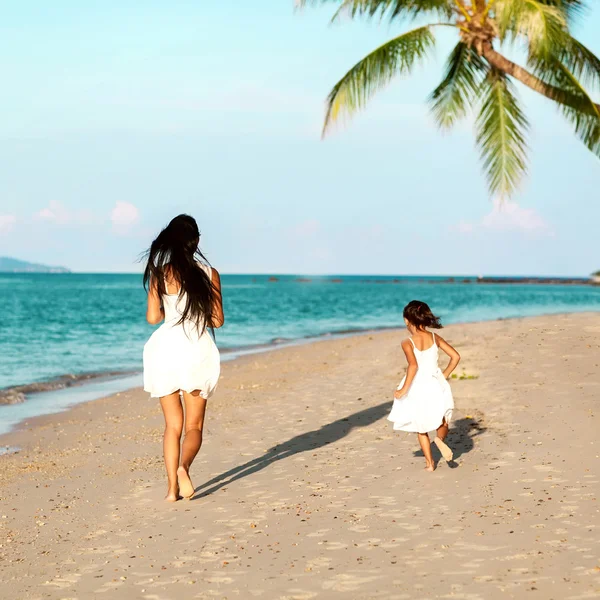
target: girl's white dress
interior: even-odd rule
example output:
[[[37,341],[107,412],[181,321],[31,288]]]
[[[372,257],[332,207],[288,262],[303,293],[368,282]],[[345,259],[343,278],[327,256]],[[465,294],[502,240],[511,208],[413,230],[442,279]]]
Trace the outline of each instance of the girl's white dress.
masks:
[[[423,351],[419,351],[411,338],[418,366],[418,370],[406,395],[399,399],[395,399],[388,420],[394,422],[393,429],[402,431],[424,433],[434,430],[441,426],[444,418],[449,425],[451,419],[454,406],[453,396],[449,384],[438,365],[438,347],[433,332],[433,346]],[[401,389],[406,378],[405,376],[397,389]]]
[[[165,294],[162,298],[165,321],[152,335],[144,347],[143,355],[144,375],[144,390],[150,393],[152,397],[162,397],[180,390],[190,392],[198,390],[203,398],[209,398],[216,388],[220,373],[220,355],[215,343],[207,329],[201,335],[195,324],[189,321],[177,324],[185,307],[186,299],[185,293],[180,298],[178,294]],[[211,279],[212,270],[209,266],[198,263]]]

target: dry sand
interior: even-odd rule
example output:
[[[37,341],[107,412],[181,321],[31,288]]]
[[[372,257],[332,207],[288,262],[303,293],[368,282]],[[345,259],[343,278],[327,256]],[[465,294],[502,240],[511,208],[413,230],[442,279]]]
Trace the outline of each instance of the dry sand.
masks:
[[[234,598],[462,599],[533,598],[560,600],[600,598],[599,439],[597,435],[600,386],[600,314],[581,314],[451,326],[444,333],[464,356],[458,371],[479,377],[452,382],[457,409],[449,440],[457,458],[453,469],[442,461],[434,474],[426,473],[415,435],[393,433],[387,419],[391,394],[403,371],[400,343],[405,333],[387,332],[319,342],[248,357],[225,364],[219,390],[210,402],[204,446],[192,470],[198,495],[191,502],[163,503],[166,488],[161,455],[162,418],[158,403],[137,390],[81,405],[66,413],[32,421],[0,441],[23,449],[16,455],[0,457],[0,597],[8,599],[119,599]]]

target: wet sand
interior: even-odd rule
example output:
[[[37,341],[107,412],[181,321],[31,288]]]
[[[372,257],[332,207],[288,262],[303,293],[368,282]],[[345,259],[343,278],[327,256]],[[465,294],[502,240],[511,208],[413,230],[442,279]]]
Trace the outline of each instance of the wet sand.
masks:
[[[0,445],[21,446],[19,454],[0,456],[0,599],[114,599],[237,598],[460,599],[531,598],[562,600],[600,598],[600,539],[598,406],[600,395],[600,313],[520,319],[452,326],[441,332],[463,354],[458,373],[478,377],[454,380],[455,419],[448,441],[455,451],[455,464],[440,463],[435,473],[426,473],[415,435],[394,433],[386,420],[392,391],[404,372],[400,346],[404,332],[386,332],[318,342],[245,357],[225,364],[219,390],[210,401],[204,445],[191,473],[198,492],[190,502],[163,503],[166,488],[161,455],[162,418],[158,404],[138,389],[78,406],[68,412],[32,420],[19,431],[0,437]]]

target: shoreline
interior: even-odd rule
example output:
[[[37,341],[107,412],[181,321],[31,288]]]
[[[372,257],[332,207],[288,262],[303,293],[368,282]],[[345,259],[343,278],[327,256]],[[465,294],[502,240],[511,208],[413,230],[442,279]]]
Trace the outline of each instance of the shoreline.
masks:
[[[46,382],[37,382],[0,390],[0,415],[15,406],[31,406],[32,400],[45,409],[40,414],[32,414],[28,411],[22,411],[26,414],[21,418],[6,419],[6,412],[3,426],[0,426],[0,456],[6,453],[7,446],[3,445],[2,438],[21,427],[25,423],[65,412],[82,403],[92,402],[116,394],[141,388],[142,369],[138,371],[85,373],[80,375],[68,374],[57,377]],[[274,351],[317,343],[323,341],[405,330],[402,325],[370,329],[349,329],[338,332],[331,332],[289,340],[275,341],[267,344],[220,350],[222,363],[239,360],[244,357],[270,353]],[[599,314],[593,311],[548,313],[449,323],[444,328],[451,326],[480,324],[501,321],[514,321],[539,317]],[[23,388],[35,388],[34,392],[24,393],[23,401],[2,403],[2,394],[12,395],[14,390],[19,394]],[[59,387],[52,387],[38,391],[37,388],[47,385],[53,386],[55,382]],[[73,399],[79,389],[83,398],[79,400]],[[55,401],[55,407],[48,406],[48,401]],[[139,383],[131,384],[136,378]]]
[[[2,438],[3,443],[22,447],[21,452],[0,457],[0,500],[2,504],[0,570],[6,597],[54,600],[108,596],[116,600],[163,597],[218,598],[329,598],[333,600],[454,596],[470,600],[590,598],[600,593],[600,545],[596,471],[599,374],[595,367],[600,349],[600,313],[589,313],[449,325],[443,334],[463,356],[457,373],[479,377],[451,380],[456,409],[447,442],[454,451],[454,463],[439,462],[436,472],[426,474],[416,435],[394,433],[387,421],[393,389],[405,370],[397,331],[370,333],[282,348],[225,362],[218,390],[209,403],[203,446],[191,470],[197,493],[190,502],[163,503],[166,483],[161,448],[164,424],[159,402],[136,389],[78,405],[66,413],[42,417]]]
[[[130,391],[143,389],[141,381],[142,371],[132,372],[128,377],[103,377],[100,372],[93,380],[86,378],[76,384],[60,388],[31,393],[29,401],[34,400],[42,405],[53,398],[59,400],[56,408],[49,407],[43,413],[28,415],[19,419],[4,420],[10,426],[4,430],[0,427],[0,455],[9,453],[5,450],[10,447],[12,452],[19,451],[19,447],[11,447],[3,443],[3,438],[22,429],[24,425],[35,427],[36,424],[45,424],[47,419],[69,412],[78,406]],[[317,337],[315,336],[266,345],[259,345],[237,350],[221,352],[222,363],[228,363],[291,348],[304,346],[332,340],[336,340],[364,335],[374,335],[399,330],[399,326],[372,330],[358,330],[335,334],[327,333]],[[0,416],[3,411],[15,406],[21,407],[29,400],[25,399],[24,403],[0,405]],[[84,397],[80,400],[69,401],[69,397],[73,396],[79,389]],[[134,385],[133,380],[139,380]]]
[[[73,373],[63,374],[45,381],[36,381],[0,389],[0,406],[19,404],[25,401],[27,396],[83,386],[105,380],[118,379],[139,374],[139,371],[109,371],[103,372],[88,372],[75,374]]]

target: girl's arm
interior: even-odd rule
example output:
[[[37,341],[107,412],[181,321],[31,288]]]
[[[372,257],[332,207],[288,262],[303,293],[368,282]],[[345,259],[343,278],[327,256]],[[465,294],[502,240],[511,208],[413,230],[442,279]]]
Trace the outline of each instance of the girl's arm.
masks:
[[[459,363],[461,357],[459,353],[439,335],[436,335],[436,338],[439,348],[449,356],[450,360],[446,368],[443,372],[444,377],[448,379]]]
[[[211,326],[214,328],[220,328],[224,323],[224,317],[222,301],[221,284],[219,272],[216,269],[212,268],[212,282],[215,293],[215,302],[212,310],[211,321]]]
[[[400,390],[396,390],[394,394],[394,398],[398,399],[405,395],[408,391],[418,371],[418,366],[413,347],[409,339],[402,342],[402,348],[405,354],[408,364],[405,381],[403,386]]]
[[[146,318],[148,322],[153,325],[160,323],[164,319],[164,314],[157,288],[156,281],[152,278],[149,288],[147,302],[147,309]]]

